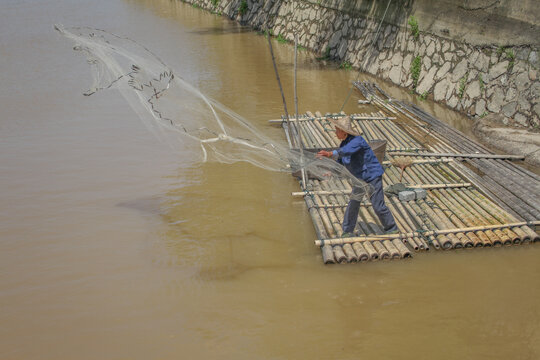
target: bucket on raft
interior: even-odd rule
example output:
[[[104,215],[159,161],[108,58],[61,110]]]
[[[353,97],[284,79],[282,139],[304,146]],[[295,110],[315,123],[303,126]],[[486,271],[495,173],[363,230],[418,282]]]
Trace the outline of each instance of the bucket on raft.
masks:
[[[387,142],[386,140],[372,140],[368,142],[369,147],[370,146],[379,162],[380,163],[382,164],[383,160],[384,160]]]

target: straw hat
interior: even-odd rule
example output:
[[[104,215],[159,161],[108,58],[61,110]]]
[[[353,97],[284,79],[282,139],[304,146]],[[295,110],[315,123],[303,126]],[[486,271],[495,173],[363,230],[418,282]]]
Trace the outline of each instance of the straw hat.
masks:
[[[339,128],[349,134],[354,136],[358,136],[362,134],[353,129],[350,116],[345,116],[336,119],[331,117],[326,118],[333,124],[333,125]]]

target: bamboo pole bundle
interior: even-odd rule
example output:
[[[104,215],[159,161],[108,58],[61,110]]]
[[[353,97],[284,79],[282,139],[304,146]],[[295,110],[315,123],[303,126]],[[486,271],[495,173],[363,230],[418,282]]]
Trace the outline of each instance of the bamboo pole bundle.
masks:
[[[366,250],[362,245],[361,243],[357,242],[352,244],[353,249],[354,249],[357,256],[359,262],[363,261],[367,261],[370,258]]]
[[[370,128],[373,138],[371,139],[377,139],[386,140],[387,142],[387,147],[390,148],[397,148],[401,147],[394,138],[390,134],[382,132],[379,128],[378,122],[377,121],[373,121],[368,124],[365,124]]]
[[[409,137],[404,137],[400,134],[392,121],[377,121],[376,124],[379,131],[392,137],[395,143],[400,147],[405,149],[409,149],[422,150],[422,148],[417,144],[413,143]]]
[[[415,221],[419,224],[422,229],[421,233],[417,231],[418,236],[429,236],[428,239],[430,239],[434,245],[437,250],[441,248],[445,250],[451,249],[453,245],[449,237],[445,236],[441,234],[429,234],[432,230],[438,229],[437,225],[435,224],[425,211],[421,209],[419,205],[415,202],[410,201],[406,203],[405,207],[412,210],[415,215],[414,217]]]
[[[331,245],[325,244],[325,245],[321,247],[321,250],[324,264],[332,264],[336,263],[336,260],[334,256],[333,248]]]
[[[482,194],[480,201],[476,200],[475,204],[478,204],[483,211],[496,221],[504,223],[505,222],[514,222],[519,220],[514,216],[505,211],[497,205],[491,202]],[[517,243],[521,241],[528,242],[531,235],[527,236],[527,229],[524,234],[524,232],[517,229],[505,229],[503,232],[512,239],[513,243]],[[450,172],[455,171],[450,167],[445,167],[444,170]],[[473,193],[477,192],[476,189]],[[480,192],[477,193],[480,195]]]
[[[386,248],[383,245],[381,241],[374,241],[371,243],[379,255],[379,259],[383,260],[388,259],[390,258],[390,254]]]
[[[503,200],[510,209],[514,207],[507,201],[515,196],[526,203],[526,212],[520,211],[520,215],[529,219],[539,218],[538,201],[527,195],[532,192],[537,193],[540,185],[538,175],[534,174],[507,161],[497,160],[488,162],[480,159],[472,159],[468,162],[487,174],[486,181],[490,180],[488,186],[495,187],[494,191],[497,198]],[[421,116],[423,120],[433,124],[437,127],[439,131],[443,131],[445,135],[458,148],[468,150],[484,151],[489,153],[489,151],[482,146],[473,142],[458,131],[451,128],[432,117],[424,113]],[[521,186],[515,186],[517,182]],[[512,177],[512,181],[507,180]]]
[[[329,239],[315,240],[316,246],[321,246],[326,244],[337,245],[341,245],[347,243],[351,243],[360,242],[365,243],[385,240],[388,239],[400,239],[413,237],[419,235],[418,231],[412,233],[392,234],[364,236],[360,237],[337,238]],[[490,225],[462,228],[441,229],[437,230],[428,231],[424,234],[425,236],[434,235],[444,235],[462,233],[471,231],[475,231],[493,229],[526,226],[533,226],[540,225],[540,221],[535,221],[531,222],[523,222],[506,224]]]
[[[485,208],[489,206],[491,216],[492,216],[498,221],[503,222],[511,222],[515,221],[515,218],[506,213],[499,208],[495,205],[490,205],[489,200],[482,196],[478,193],[473,193],[472,196],[474,196],[479,204]],[[527,242],[531,241],[531,233],[525,228],[524,230],[521,226],[519,227],[509,229],[516,234],[518,238],[514,238],[513,241],[515,243],[523,242]],[[533,239],[539,235],[535,234],[532,238]]]
[[[343,232],[342,227],[342,221],[339,220],[344,218],[343,217],[343,211],[339,208],[334,208],[330,210],[326,210],[330,217],[338,235],[341,236]],[[321,181],[317,181],[321,189],[326,189],[328,186],[327,182]],[[331,195],[329,198],[330,203],[336,203],[337,201],[336,197],[335,197]]]
[[[486,231],[485,233],[493,243],[495,245],[502,243],[507,244],[517,241],[511,239],[515,239],[512,233],[508,229],[503,231],[499,230],[491,231]],[[484,218],[485,222],[492,223],[492,219],[488,217],[483,216],[478,213],[478,208],[478,204],[472,204],[472,207],[468,209],[469,213],[474,208],[477,212],[477,213],[471,213],[472,218],[476,220],[477,219]],[[456,176],[456,174],[449,169],[451,168],[444,166],[438,169],[448,176]],[[433,172],[431,176],[431,182],[437,176],[444,180],[443,175],[439,172]],[[441,194],[448,194],[449,197],[454,193],[449,190],[451,189],[441,190]],[[481,223],[475,222],[477,223],[473,225],[478,225]],[[457,202],[455,206],[460,206]],[[461,200],[455,199],[456,202]],[[485,241],[483,245],[487,245]],[[483,236],[480,237],[484,240]],[[419,171],[423,171],[420,168]]]
[[[326,129],[325,131],[325,129],[320,121],[314,120],[313,124],[315,125],[328,144],[332,147],[337,147],[338,145],[337,141],[335,137],[330,135]]]
[[[453,224],[445,217],[444,213],[435,207],[432,207],[423,200],[418,200],[417,202],[420,208],[431,218],[432,222],[436,225],[438,229],[447,229],[454,228]],[[463,232],[457,232],[446,235],[450,240],[452,244],[452,248],[458,249],[464,247],[465,236]]]
[[[333,250],[334,256],[337,262],[339,263],[343,263],[347,262],[347,257],[343,251],[342,247],[340,246],[333,246]]]
[[[347,258],[347,262],[350,263],[355,263],[359,261],[358,256],[355,252],[351,244],[344,244],[342,247],[343,251],[345,254]]]
[[[379,253],[375,249],[371,242],[367,241],[361,244],[363,245],[363,246],[369,256],[369,259],[373,261],[379,259]]]
[[[381,132],[392,137],[392,138],[397,145],[402,148],[412,148],[411,144],[404,138],[395,133],[394,129],[388,124],[392,122],[386,121],[377,121],[376,123],[379,130]]]
[[[448,210],[452,212],[452,214],[448,216],[448,220],[452,222],[455,226],[464,228],[466,227],[473,226],[468,221],[467,217],[463,215],[464,213],[461,207],[454,207],[450,208],[446,202],[449,199],[441,199],[443,194],[439,194],[435,191],[430,194],[430,198],[439,208]],[[471,232],[465,232],[465,239],[463,243],[464,247],[478,247],[483,246],[483,242],[475,233]],[[456,204],[450,203],[455,206]]]
[[[453,205],[452,210],[459,219],[461,223],[455,225],[459,226],[457,227],[483,225],[477,221],[477,214],[465,215],[469,212],[463,208],[459,203],[454,202],[449,198],[445,196],[446,192],[446,189],[442,189],[438,192],[434,192],[430,195],[437,197],[437,195],[443,196],[445,198],[438,197],[439,201],[439,206],[445,206],[441,203],[450,203]],[[475,246],[480,246],[482,245],[489,246],[493,243],[497,244],[499,239],[495,234],[480,232],[477,234],[466,234],[473,242]],[[415,168],[412,172],[422,173],[430,181],[448,181],[448,178],[443,177],[440,173],[435,171],[429,172],[424,168]],[[470,223],[470,219],[474,219],[474,223]],[[451,219],[454,223],[456,219]]]
[[[440,209],[436,207],[431,208],[424,200],[418,202],[420,207],[426,209],[428,206],[430,209],[427,213],[428,215],[435,216],[433,219],[436,225],[440,227],[453,227],[454,225]],[[453,244],[453,247],[458,248],[462,246],[468,247],[473,246],[473,239],[469,237],[464,234],[457,233],[454,238],[451,234],[449,237]],[[417,167],[411,171],[411,176],[415,181],[420,182],[425,180],[430,181],[434,181],[434,179],[429,177],[429,174],[419,172],[425,167]],[[459,227],[463,227],[463,224],[454,224]],[[455,241],[457,237],[459,241]]]
[[[395,201],[392,199],[388,199],[387,203],[392,206],[391,211],[394,217],[399,223],[399,228],[405,230],[405,232],[413,232],[416,228],[412,222],[412,221],[399,201]],[[403,241],[406,242],[416,251],[421,250],[430,250],[424,246],[417,237],[414,237]]]
[[[481,225],[480,221],[486,222],[489,224],[493,224],[493,219],[488,215],[484,214],[483,210],[478,203],[472,203],[468,210],[471,214],[472,218],[476,220],[474,225]],[[499,243],[506,244],[512,243],[510,234],[508,230],[504,231],[498,230],[490,231],[485,232],[486,236],[488,236],[491,241],[494,245],[498,245]],[[455,173],[451,172],[448,167],[441,167],[440,170],[442,173],[455,176]],[[453,192],[449,191],[449,189],[441,192],[444,194],[448,194],[448,197],[452,197]],[[457,201],[459,203],[463,203],[463,199],[459,199],[457,198],[453,201]],[[440,177],[444,175],[437,173]],[[462,194],[466,194],[468,192],[462,192]]]
[[[383,240],[382,243],[389,253],[391,259],[398,259],[402,258],[402,255],[394,245],[391,240]]]
[[[321,216],[317,209],[313,208],[314,203],[310,197],[306,197],[305,200],[309,212],[313,222],[315,226],[315,230],[318,238],[321,239],[329,238],[329,236],[325,229]],[[323,259],[324,264],[328,264],[335,263],[335,261],[331,245],[324,245],[320,247]]]
[[[395,239],[391,240],[392,243],[401,254],[401,257],[404,258],[410,258],[412,257],[412,253],[411,252],[403,243],[400,239]]]
[[[322,209],[322,210],[326,215],[330,221],[333,231],[336,237],[341,237],[342,234],[341,223],[338,217],[334,211],[327,208]]]
[[[320,144],[319,147],[332,147],[332,145],[329,141],[328,142],[324,136],[315,125],[313,121],[309,120],[311,121],[309,121],[305,123],[307,128],[312,132],[313,136],[315,139],[317,144]]]
[[[422,148],[418,142],[414,140],[414,138],[401,127],[398,125],[402,122],[401,118],[396,124],[396,121],[389,122],[385,122],[385,125],[395,133],[397,137],[401,138],[406,143],[408,147],[413,148]]]
[[[408,202],[402,202],[396,201],[396,203],[405,208],[405,206],[408,210],[407,212],[410,216],[424,231],[428,230],[425,225],[424,221],[419,214],[423,214],[426,216],[422,210],[415,204],[412,201],[409,206]],[[439,240],[440,240],[443,245],[443,248],[450,248],[452,243],[441,235]],[[396,174],[392,174],[391,172],[387,172],[388,176],[393,183],[397,183],[398,182]],[[433,243],[435,248],[437,249],[441,246],[437,240],[433,236],[428,239]],[[422,243],[419,238],[413,239],[418,242]],[[430,247],[424,242],[426,250]]]
[[[406,220],[403,219],[401,214],[397,208],[395,203],[391,201],[386,201],[387,205],[391,212],[392,213],[397,225],[400,230],[402,233],[401,229],[405,229],[405,232],[409,232],[413,230],[410,228]],[[414,238],[409,238],[411,239],[406,239],[405,242],[408,242],[411,247],[415,250],[417,251],[421,248],[420,247],[416,242]]]
[[[328,215],[324,210],[320,201],[320,198],[317,196],[312,196],[311,198],[313,201],[314,205],[318,206],[319,209],[318,209],[320,217],[324,226],[324,228],[329,237],[336,237],[337,233],[333,225],[331,220]],[[310,198],[308,195],[306,198]]]

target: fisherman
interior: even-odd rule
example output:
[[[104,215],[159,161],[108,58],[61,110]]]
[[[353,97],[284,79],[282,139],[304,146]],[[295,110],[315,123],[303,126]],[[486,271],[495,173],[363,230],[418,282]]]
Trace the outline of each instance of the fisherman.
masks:
[[[329,117],[328,120],[334,125],[337,138],[342,141],[338,149],[331,151],[320,150],[316,156],[320,158],[325,157],[332,158],[347,168],[354,176],[370,185],[372,189],[370,199],[374,210],[383,226],[384,230],[386,234],[397,234],[399,231],[392,214],[386,205],[384,199],[382,177],[384,170],[371,148],[363,137],[356,131],[352,127],[350,116],[346,116],[336,119]],[[354,236],[354,230],[358,216],[360,204],[364,196],[366,191],[365,187],[357,186],[353,186],[352,192],[350,198],[344,217],[342,226],[343,232],[342,237],[349,237]]]

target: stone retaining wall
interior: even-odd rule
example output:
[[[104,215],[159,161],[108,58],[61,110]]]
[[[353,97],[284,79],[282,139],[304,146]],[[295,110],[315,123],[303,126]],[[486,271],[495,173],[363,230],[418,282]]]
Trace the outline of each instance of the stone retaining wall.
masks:
[[[421,97],[428,97],[471,116],[482,117],[492,113],[501,113],[506,124],[536,129],[540,128],[540,83],[538,71],[540,64],[538,46],[534,44],[502,47],[495,44],[473,45],[420,30],[415,37],[409,25],[396,25],[396,9],[392,8],[390,18],[394,18],[394,24],[382,22],[368,12],[354,11],[343,5],[351,2],[335,0],[320,0],[316,2],[292,0],[287,1],[271,0],[184,0],[194,5],[237,20],[256,29],[270,29],[274,36],[280,36],[290,41],[294,41],[294,32],[298,33],[300,45],[345,65],[354,67],[392,82],[397,85],[413,89]],[[377,9],[378,18],[382,18],[384,6]],[[405,15],[405,24],[410,15],[402,10],[401,16]]]

